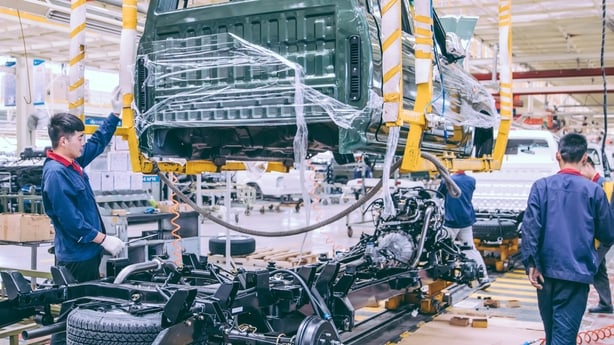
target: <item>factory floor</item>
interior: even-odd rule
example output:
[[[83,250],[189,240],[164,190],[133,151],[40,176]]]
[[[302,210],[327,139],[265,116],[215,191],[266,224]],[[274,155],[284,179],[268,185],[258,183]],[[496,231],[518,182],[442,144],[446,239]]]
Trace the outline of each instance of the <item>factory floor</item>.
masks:
[[[494,344],[519,345],[540,340],[543,336],[543,329],[538,312],[535,291],[529,284],[523,271],[518,267],[506,272],[490,272],[493,284],[486,290],[468,289],[462,298],[453,299],[451,305],[428,321],[411,324],[394,339],[374,339],[368,344],[442,344],[453,345]],[[315,257],[321,253],[331,255],[337,250],[348,248],[356,243],[362,232],[371,233],[373,229],[370,212],[363,216],[358,209],[349,216],[308,234],[285,237],[256,237],[256,251],[284,250],[303,253],[306,258]],[[303,207],[297,212],[293,205],[282,205],[276,209],[278,202],[258,202],[248,216],[243,208],[235,207],[229,213],[237,225],[269,232],[298,228],[307,224],[305,217],[306,211]],[[53,262],[53,257],[47,253],[48,244],[43,244],[39,247],[29,247],[10,245],[3,245],[0,251],[0,268],[31,269],[31,260],[35,258],[36,270],[48,271]],[[583,336],[596,338],[582,344],[614,344],[614,337],[598,340],[593,332],[609,326],[614,327],[614,315],[594,314],[586,313],[581,328]],[[314,205],[309,224],[314,224],[337,214],[349,205],[345,203],[329,205]],[[200,230],[200,255],[208,255],[208,238],[226,233],[225,229],[206,220]],[[596,292],[591,288],[588,306],[596,305],[598,298]],[[452,318],[467,320],[468,326],[456,326],[449,323]],[[499,301],[498,307],[484,307],[485,300]],[[614,259],[609,255],[610,272],[614,272]],[[0,340],[0,345],[10,344],[7,338]],[[474,322],[486,328],[471,327]],[[613,334],[607,330],[601,334]],[[32,257],[32,251],[36,252],[36,257]]]

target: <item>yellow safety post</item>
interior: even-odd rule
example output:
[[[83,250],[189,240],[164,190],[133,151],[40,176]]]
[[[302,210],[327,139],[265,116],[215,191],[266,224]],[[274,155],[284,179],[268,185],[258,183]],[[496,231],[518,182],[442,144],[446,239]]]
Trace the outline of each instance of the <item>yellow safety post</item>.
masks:
[[[85,0],[71,0],[70,27],[69,68],[69,93],[68,112],[78,117],[83,121],[85,116],[84,111],[84,87],[85,55],[86,51],[85,44],[86,12]]]
[[[409,130],[400,171],[417,171],[421,165],[420,146],[422,139],[423,132],[426,126],[425,113],[431,111],[431,103],[433,91],[432,74],[433,48],[433,34],[432,27],[433,23],[431,3],[425,0],[420,0],[415,2],[414,20],[415,26],[415,38],[416,42],[415,51],[415,65],[416,77],[415,75],[417,95],[413,111],[404,111],[404,117],[409,125]]]
[[[134,98],[133,92],[134,88],[134,81],[132,77],[134,73],[131,69],[136,59],[137,33],[137,0],[123,0],[122,7],[122,28],[120,46],[120,86],[122,94],[123,107],[122,108],[122,126],[118,134],[128,141],[128,146],[130,153],[130,160],[134,171],[143,171],[141,163],[143,160],[138,148],[138,140],[134,126],[134,113],[131,106]]]
[[[506,148],[513,113],[512,68],[512,25],[511,6],[512,0],[499,0],[499,59],[501,68],[500,73],[500,113],[501,119],[493,152],[493,157],[492,168],[497,170],[501,168],[501,164]]]

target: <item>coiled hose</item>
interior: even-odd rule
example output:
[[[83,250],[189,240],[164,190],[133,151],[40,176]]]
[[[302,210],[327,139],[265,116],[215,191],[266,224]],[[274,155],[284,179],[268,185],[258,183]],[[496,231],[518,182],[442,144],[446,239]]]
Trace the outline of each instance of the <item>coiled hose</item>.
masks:
[[[579,332],[576,339],[576,344],[580,345],[587,344],[596,343],[601,341],[607,338],[614,336],[614,325],[610,325],[601,328]],[[524,342],[523,345],[546,345],[546,338],[539,338],[531,341]]]

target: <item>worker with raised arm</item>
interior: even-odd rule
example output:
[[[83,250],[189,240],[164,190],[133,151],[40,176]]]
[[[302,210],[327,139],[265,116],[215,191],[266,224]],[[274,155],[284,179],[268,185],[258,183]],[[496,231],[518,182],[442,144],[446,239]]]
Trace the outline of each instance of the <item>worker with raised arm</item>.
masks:
[[[96,203],[95,196],[84,168],[103,152],[111,140],[119,122],[122,105],[121,94],[117,87],[111,100],[113,111],[84,144],[84,123],[77,117],[68,113],[58,113],[51,117],[48,127],[48,132],[53,148],[47,152],[47,158],[43,166],[42,183],[42,195],[45,211],[52,221],[55,230],[54,247],[57,265],[66,267],[78,282],[82,282],[100,279],[99,267],[103,250],[114,256],[120,253],[125,245],[119,238],[107,235]]]

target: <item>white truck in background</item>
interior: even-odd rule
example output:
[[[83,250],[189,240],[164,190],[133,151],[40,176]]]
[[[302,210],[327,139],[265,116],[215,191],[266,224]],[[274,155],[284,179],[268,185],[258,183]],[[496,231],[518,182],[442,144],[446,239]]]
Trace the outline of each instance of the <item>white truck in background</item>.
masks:
[[[560,169],[555,156],[559,145],[552,132],[535,130],[512,130],[510,133],[501,169],[493,172],[469,173],[476,178],[476,189],[473,196],[473,204],[476,211],[477,220],[473,227],[474,237],[478,248],[484,257],[487,265],[494,265],[497,271],[504,271],[514,266],[513,261],[519,249],[520,226],[532,184],[538,179],[555,173]]]
[[[604,162],[604,158],[602,154],[602,148],[601,144],[589,143],[588,150],[588,155],[592,160],[594,162],[595,168],[600,174],[602,176],[607,177],[605,171],[606,165],[611,176],[614,167],[614,151],[610,147],[606,146],[605,151],[605,165]]]
[[[502,210],[519,212],[524,210],[532,183],[539,178],[553,174],[560,169],[555,157],[558,143],[553,134],[547,131],[531,130],[511,130],[501,168],[499,171],[475,173],[471,174],[476,178],[476,189],[473,196],[473,202],[475,210],[490,211],[498,211]]]

